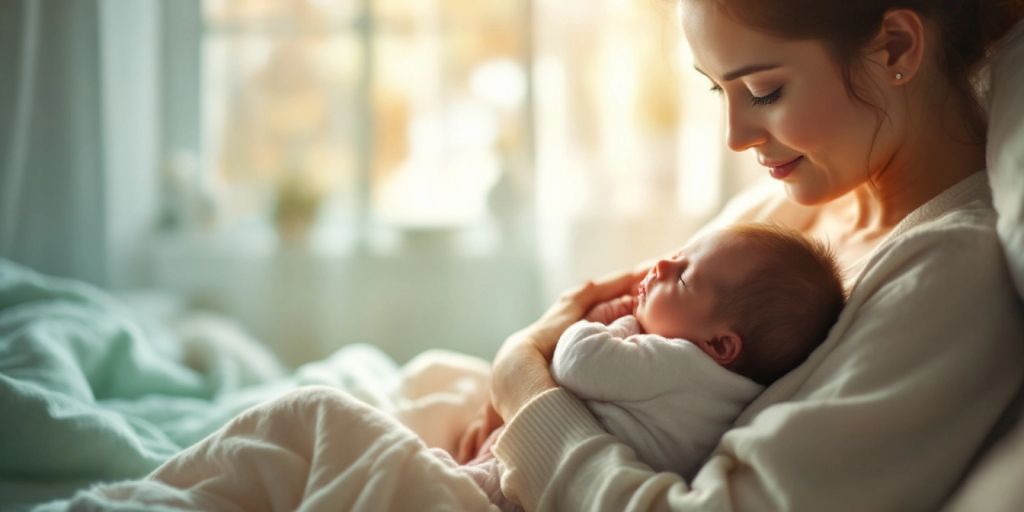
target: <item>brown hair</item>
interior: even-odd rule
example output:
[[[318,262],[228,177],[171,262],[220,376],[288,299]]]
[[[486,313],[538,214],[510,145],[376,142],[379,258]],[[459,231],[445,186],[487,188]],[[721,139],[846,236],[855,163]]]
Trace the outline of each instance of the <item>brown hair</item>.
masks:
[[[823,341],[842,310],[845,300],[842,277],[833,254],[827,246],[792,229],[768,224],[740,224],[725,230],[739,237],[744,249],[754,251],[762,259],[744,278],[740,285],[721,292],[717,318],[730,325],[742,339],[743,348],[740,358],[729,368],[766,386],[797,366]]]
[[[978,72],[985,64],[991,47],[1024,16],[1024,0],[712,0],[724,13],[744,24],[781,38],[792,40],[816,40],[824,43],[840,66],[846,88],[851,97],[870,106],[875,106],[853,85],[852,72],[867,45],[880,29],[884,14],[892,9],[908,9],[933,22],[943,36],[939,57],[940,67],[955,90],[973,110],[982,137],[985,125],[983,110],[975,92]]]

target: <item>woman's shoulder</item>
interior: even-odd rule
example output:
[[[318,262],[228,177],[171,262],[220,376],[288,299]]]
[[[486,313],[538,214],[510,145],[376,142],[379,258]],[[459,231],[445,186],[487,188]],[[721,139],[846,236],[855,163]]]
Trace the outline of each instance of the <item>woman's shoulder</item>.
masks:
[[[909,268],[916,266],[911,262],[917,261],[941,267],[954,267],[985,264],[985,268],[977,268],[976,272],[997,273],[1008,273],[1002,254],[1002,247],[996,228],[997,214],[992,205],[991,194],[985,173],[981,171],[941,194],[913,212],[899,224],[880,246],[866,266],[861,276],[869,275],[873,268],[884,267],[891,268],[898,260],[900,267]]]
[[[973,201],[940,213],[931,218],[925,219],[908,226],[883,244],[883,249],[886,245],[891,250],[907,250],[912,247],[922,245],[961,246],[975,244],[980,244],[995,251],[1001,247],[996,227],[997,215],[990,205],[982,201]]]
[[[960,228],[979,228],[987,231],[995,229],[996,215],[993,205],[992,196],[987,173],[982,170],[969,176],[930,200],[909,214],[894,230],[890,238],[896,238],[909,231],[945,230]]]

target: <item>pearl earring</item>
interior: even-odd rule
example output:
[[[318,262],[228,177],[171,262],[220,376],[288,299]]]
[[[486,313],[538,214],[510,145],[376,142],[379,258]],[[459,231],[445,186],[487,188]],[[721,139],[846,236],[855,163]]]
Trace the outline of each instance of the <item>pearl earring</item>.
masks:
[[[903,76],[902,72],[897,72],[895,75],[896,80],[902,80]]]

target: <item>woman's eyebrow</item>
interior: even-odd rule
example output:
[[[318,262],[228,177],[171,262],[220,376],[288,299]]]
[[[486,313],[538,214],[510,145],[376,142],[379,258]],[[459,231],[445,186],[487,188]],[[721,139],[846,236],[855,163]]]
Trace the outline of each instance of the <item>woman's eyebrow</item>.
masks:
[[[753,64],[734,70],[723,75],[723,81],[729,82],[750,74],[771,70],[781,66],[778,64]],[[708,75],[695,65],[694,69],[710,79]]]

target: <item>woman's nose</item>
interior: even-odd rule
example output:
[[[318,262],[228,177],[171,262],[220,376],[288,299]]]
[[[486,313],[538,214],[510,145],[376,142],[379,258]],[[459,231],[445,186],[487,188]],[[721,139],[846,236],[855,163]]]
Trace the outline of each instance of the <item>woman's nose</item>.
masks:
[[[730,105],[728,108],[726,137],[728,146],[734,151],[739,152],[765,143],[767,139],[767,134],[756,118],[757,114],[750,112],[747,105]]]

